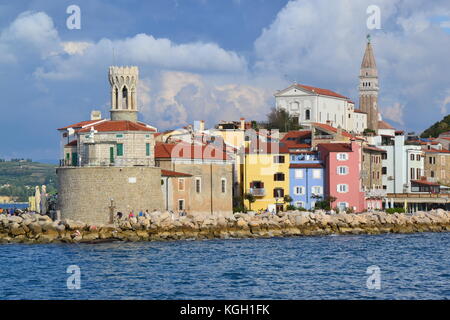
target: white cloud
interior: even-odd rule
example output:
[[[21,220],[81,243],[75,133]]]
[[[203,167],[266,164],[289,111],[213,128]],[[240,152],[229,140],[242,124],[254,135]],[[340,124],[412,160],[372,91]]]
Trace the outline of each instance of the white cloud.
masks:
[[[92,45],[92,43],[88,42],[62,42],[62,45],[65,52],[71,55],[77,55],[75,54],[81,55],[85,52],[84,51]]]
[[[263,89],[247,85],[233,84],[216,85],[210,82],[208,78],[197,74],[182,72],[170,72],[166,71],[151,79],[143,79],[144,96],[150,96],[142,106],[142,112],[146,120],[163,129],[182,126],[197,120],[206,120],[208,125],[213,125],[222,120],[235,120],[241,117],[256,119],[261,118],[269,108],[269,102],[270,94]]]
[[[397,102],[390,106],[386,107],[384,107],[381,111],[383,118],[385,118],[393,121],[403,126],[405,125],[404,120],[404,111],[405,105]]]

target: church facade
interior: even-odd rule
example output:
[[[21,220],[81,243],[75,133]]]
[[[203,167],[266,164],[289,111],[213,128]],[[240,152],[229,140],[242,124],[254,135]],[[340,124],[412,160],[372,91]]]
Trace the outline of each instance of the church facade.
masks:
[[[361,134],[366,129],[371,129],[377,133],[380,117],[378,109],[378,91],[379,93],[378,74],[373,49],[368,36],[368,41],[360,68],[359,85],[359,108],[356,108],[354,103],[347,97],[331,90],[295,83],[286,89],[278,91],[275,95],[276,109],[285,109],[301,126],[310,127],[314,123],[321,123],[330,125],[336,128],[340,128],[350,133]]]

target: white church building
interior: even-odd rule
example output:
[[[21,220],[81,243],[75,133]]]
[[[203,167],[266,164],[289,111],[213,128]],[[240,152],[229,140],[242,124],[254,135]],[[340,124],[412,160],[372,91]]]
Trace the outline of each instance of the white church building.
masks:
[[[325,123],[337,128],[339,127],[349,132],[357,133],[362,133],[367,127],[367,114],[355,108],[354,104],[349,98],[330,90],[295,83],[289,87],[276,93],[275,96],[276,108],[285,110],[298,121],[300,125],[308,127],[313,123]]]

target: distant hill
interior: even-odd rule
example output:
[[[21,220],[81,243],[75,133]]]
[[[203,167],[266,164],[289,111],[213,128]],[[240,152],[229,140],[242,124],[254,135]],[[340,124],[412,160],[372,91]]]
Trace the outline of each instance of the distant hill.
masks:
[[[0,160],[0,196],[9,196],[18,197],[18,201],[28,201],[28,196],[34,195],[34,189],[36,185],[47,185],[47,192],[52,193],[56,192],[57,186],[56,167],[55,165],[26,161],[6,161]]]
[[[435,137],[440,136],[438,135],[444,132],[449,131],[450,131],[450,114],[446,116],[441,121],[437,122],[423,132],[421,135],[422,138]]]

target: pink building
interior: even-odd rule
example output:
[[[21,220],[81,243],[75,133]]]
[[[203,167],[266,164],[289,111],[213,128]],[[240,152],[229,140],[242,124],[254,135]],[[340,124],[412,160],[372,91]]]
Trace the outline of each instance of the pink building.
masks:
[[[324,143],[317,146],[326,169],[325,180],[325,195],[334,197],[337,199],[332,204],[332,208],[337,207],[341,209],[347,208],[351,208],[356,212],[362,212],[365,208],[365,196],[362,190],[362,183],[360,174],[361,170],[361,145],[357,142],[353,141],[350,143]]]

